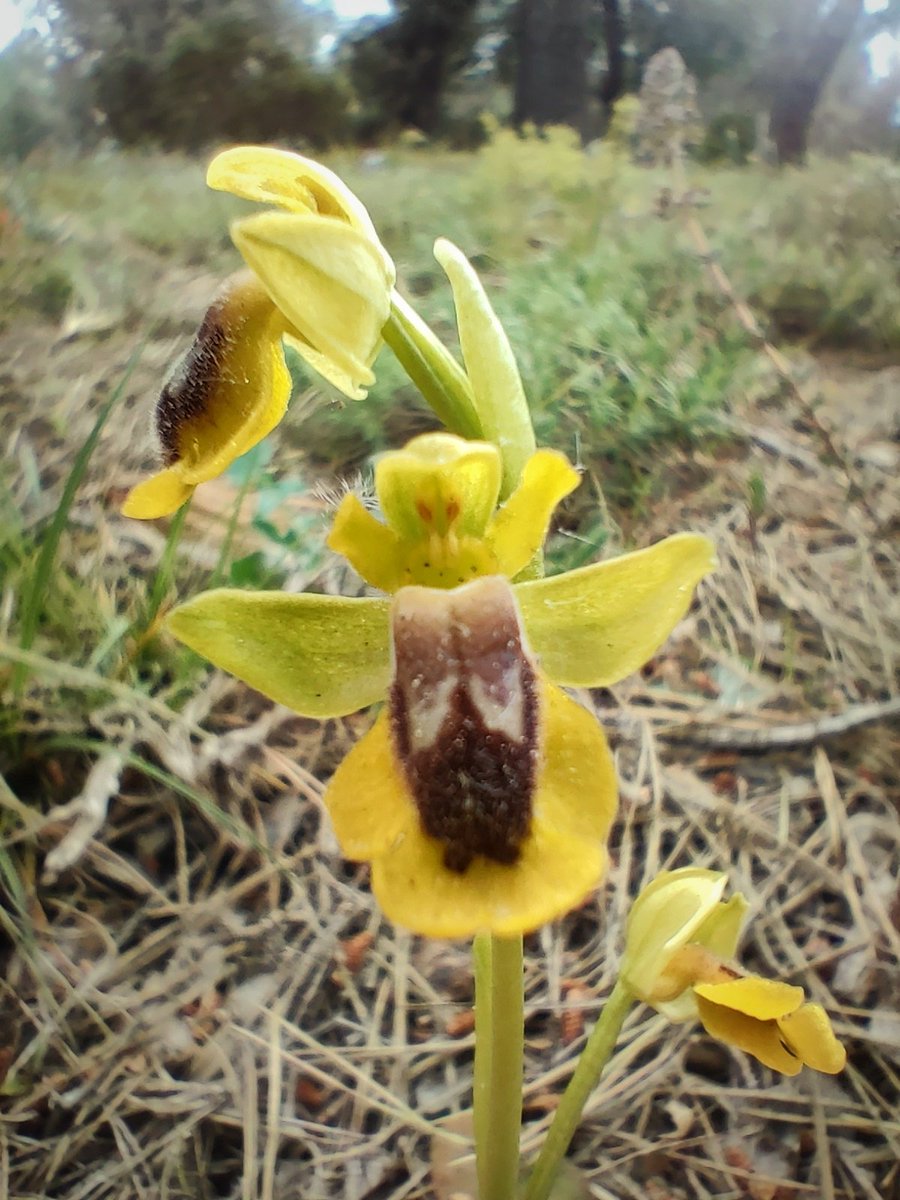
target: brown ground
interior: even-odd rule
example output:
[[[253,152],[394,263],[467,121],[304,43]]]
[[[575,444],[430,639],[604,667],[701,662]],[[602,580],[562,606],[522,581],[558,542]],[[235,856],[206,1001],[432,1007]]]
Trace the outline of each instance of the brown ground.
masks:
[[[39,640],[26,699],[5,719],[22,753],[8,778],[24,807],[0,788],[5,834],[0,1056],[0,1196],[73,1200],[410,1198],[429,1196],[429,1148],[442,1120],[470,1104],[472,983],[466,947],[413,939],[383,922],[366,887],[366,871],[341,859],[321,808],[322,784],[367,718],[318,725],[295,717],[218,674],[179,713],[169,707],[175,684],[163,675],[149,697],[92,669],[56,661]],[[573,1148],[595,1198],[887,1200],[900,1195],[900,1019],[897,1014],[900,942],[897,702],[898,610],[898,367],[869,371],[828,362],[810,382],[844,465],[826,463],[831,450],[789,394],[734,415],[749,440],[731,453],[669,460],[666,495],[633,536],[641,543],[683,527],[710,533],[722,565],[677,633],[646,673],[594,698],[617,750],[623,796],[607,884],[577,912],[528,939],[526,1155],[537,1146],[599,1005],[612,985],[629,896],[661,868],[693,863],[726,869],[753,906],[742,958],[748,968],[801,984],[830,1011],[851,1056],[842,1076],[783,1079],[712,1042],[696,1026],[673,1028],[644,1007],[635,1011]],[[47,328],[16,328],[3,333],[0,401],[13,489],[28,523],[49,515],[99,400],[121,373],[138,335],[86,328],[49,342]],[[181,322],[177,309],[144,353],[80,491],[61,553],[69,571],[96,582],[97,602],[111,605],[162,553],[160,531],[119,519],[113,502],[147,460],[147,402],[172,355]],[[183,554],[208,571],[216,549],[206,520],[194,520]],[[756,474],[765,482],[765,503],[748,506]],[[11,598],[5,595],[0,637],[8,636]],[[203,511],[226,507],[214,490]],[[27,483],[33,461],[44,486]]]

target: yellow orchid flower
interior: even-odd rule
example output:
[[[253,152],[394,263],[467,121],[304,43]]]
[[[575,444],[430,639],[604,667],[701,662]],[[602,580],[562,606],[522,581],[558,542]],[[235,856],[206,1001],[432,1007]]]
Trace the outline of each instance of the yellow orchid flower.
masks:
[[[310,365],[350,398],[362,398],[375,379],[371,368],[382,342],[382,331],[390,313],[395,266],[379,240],[365,207],[335,174],[318,163],[289,152],[266,147],[242,146],[220,153],[208,167],[208,186],[248,199],[274,205],[279,211],[268,211],[237,220],[230,228],[235,245],[287,322],[286,339]]]
[[[345,854],[372,863],[372,889],[392,920],[429,936],[465,936],[482,930],[507,935],[535,927],[574,906],[598,883],[606,861],[605,840],[615,807],[615,776],[604,737],[594,717],[563,693],[557,683],[596,686],[613,683],[641,665],[660,645],[689,606],[694,585],[713,565],[708,539],[683,533],[645,550],[551,578],[510,585],[543,541],[553,507],[578,481],[563,456],[540,450],[525,465],[520,486],[494,511],[503,468],[496,446],[429,434],[381,460],[375,478],[386,526],[349,499],[338,512],[331,540],[373,584],[394,593],[393,600],[217,590],[189,601],[170,615],[169,626],[180,640],[273,698],[309,716],[338,716],[387,697],[383,713],[337,770],[324,796]]]
[[[383,328],[390,312],[395,270],[363,205],[335,174],[319,164],[286,151],[251,146],[233,148],[215,157],[208,170],[209,186],[277,206],[283,211],[258,214],[233,223],[232,236],[251,270],[230,279],[213,302],[194,341],[163,390],[156,410],[156,425],[165,465],[163,470],[131,491],[122,510],[128,516],[148,519],[172,513],[190,496],[195,486],[220,474],[232,461],[265,437],[285,414],[291,383],[283,357],[282,340],[293,346],[309,364],[350,398],[363,398],[374,379],[371,367],[381,345]]]
[[[632,993],[675,1021],[699,1019],[711,1036],[746,1051],[771,1068],[787,1075],[796,1075],[804,1065],[828,1074],[842,1071],[847,1054],[835,1036],[823,1007],[807,1002],[802,988],[738,972],[725,961],[734,955],[748,905],[739,893],[726,902],[721,899],[727,882],[725,874],[695,867],[662,873],[640,892],[630,911],[620,978]]]
[[[616,809],[616,778],[611,756],[597,719],[542,676],[529,653],[511,587],[503,577],[488,576],[452,590],[411,587],[398,590],[391,607],[393,677],[385,707],[372,728],[340,764],[324,797],[340,843],[347,857],[372,862],[372,889],[389,919],[429,936],[462,937],[486,930],[503,936],[534,928],[577,905],[597,884],[607,864],[605,844]]]
[[[229,464],[265,437],[284,415],[292,387],[280,342],[285,323],[258,282],[247,272],[229,279],[208,310],[194,342],[161,391],[154,422],[164,461],[163,469],[131,490],[122,508],[125,516],[149,519],[171,514],[188,499],[197,485],[221,474]]]

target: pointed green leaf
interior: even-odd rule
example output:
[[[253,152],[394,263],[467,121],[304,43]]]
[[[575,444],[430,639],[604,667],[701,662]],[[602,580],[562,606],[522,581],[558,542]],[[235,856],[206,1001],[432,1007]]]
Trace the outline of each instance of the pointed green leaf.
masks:
[[[338,716],[360,709],[383,697],[390,679],[389,628],[389,601],[274,592],[248,592],[222,588],[199,595],[172,611],[167,622],[172,633],[189,647],[273,699],[307,716],[320,718]]]
[[[714,547],[707,537],[685,533],[674,535],[646,549],[559,575],[517,585],[516,594],[531,646],[540,658],[543,670],[557,683],[572,686],[609,686],[638,669],[656,652],[688,609],[696,583],[715,567]]]

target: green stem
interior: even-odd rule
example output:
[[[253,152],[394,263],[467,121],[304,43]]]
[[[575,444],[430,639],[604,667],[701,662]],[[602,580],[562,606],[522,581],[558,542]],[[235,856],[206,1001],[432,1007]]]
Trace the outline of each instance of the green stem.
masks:
[[[483,433],[473,402],[471,388],[465,372],[409,303],[394,290],[391,299],[391,312],[383,331],[384,340],[394,353],[404,370],[440,419],[451,432],[466,438],[480,438]]]
[[[522,937],[499,937],[479,935],[473,948],[476,992],[476,1040],[474,1096],[474,1123],[480,1200],[515,1200],[519,1170],[524,1041],[524,999]]]
[[[635,999],[628,988],[618,980],[601,1013],[578,1061],[573,1075],[563,1095],[535,1165],[528,1180],[523,1200],[548,1200],[558,1171],[581,1118],[584,1106],[597,1083],[611,1056],[626,1016]]]

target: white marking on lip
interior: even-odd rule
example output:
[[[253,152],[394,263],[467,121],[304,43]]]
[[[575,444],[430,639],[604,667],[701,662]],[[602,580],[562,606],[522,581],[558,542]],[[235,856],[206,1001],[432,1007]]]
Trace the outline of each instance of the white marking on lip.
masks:
[[[458,672],[451,670],[439,683],[430,685],[426,693],[417,698],[415,694],[422,680],[415,680],[405,692],[407,704],[407,719],[408,733],[411,751],[416,752],[427,749],[437,742],[442,727],[451,709],[451,700],[459,684]]]
[[[504,671],[497,681],[493,681],[489,684],[482,678],[476,675],[470,675],[468,685],[469,694],[473,704],[487,729],[504,734],[512,740],[521,741],[525,734],[525,713],[524,709],[525,693],[522,684],[520,665],[518,661]],[[499,704],[497,700],[498,693],[508,697],[505,704]]]

